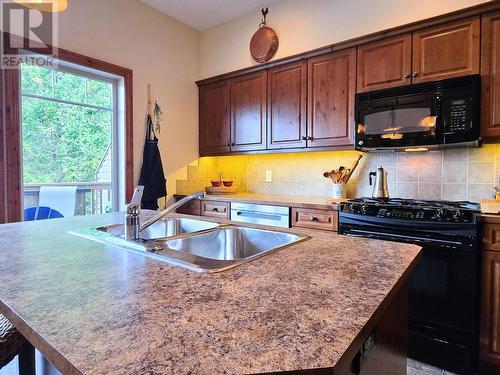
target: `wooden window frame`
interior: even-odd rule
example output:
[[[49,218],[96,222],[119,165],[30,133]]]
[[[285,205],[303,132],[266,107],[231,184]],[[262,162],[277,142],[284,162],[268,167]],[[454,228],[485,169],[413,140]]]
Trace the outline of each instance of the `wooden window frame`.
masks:
[[[21,170],[22,157],[21,153],[20,90],[19,73],[18,69],[0,69],[0,201],[0,223],[22,221],[22,196],[23,192]],[[128,201],[131,197],[134,189],[133,152],[133,70],[63,49],[57,47],[56,52],[57,59],[89,68],[112,74],[123,78],[125,98],[125,114],[124,118],[125,124],[125,196]],[[10,39],[21,39],[24,46],[34,45],[32,41],[13,36],[6,32],[0,33],[0,37],[3,38],[4,52],[8,54],[17,54],[18,49],[9,47]],[[29,46],[23,50],[30,50]]]

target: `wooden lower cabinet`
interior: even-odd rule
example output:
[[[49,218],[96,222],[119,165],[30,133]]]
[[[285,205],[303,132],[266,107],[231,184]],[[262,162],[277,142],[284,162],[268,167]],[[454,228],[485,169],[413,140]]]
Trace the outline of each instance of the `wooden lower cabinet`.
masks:
[[[338,225],[338,211],[330,210],[309,209],[301,208],[292,208],[292,227],[300,227],[305,228],[326,230],[333,231],[337,231]]]
[[[481,324],[480,347],[480,360],[490,365],[499,366],[495,369],[500,373],[500,251],[483,251],[482,272],[483,279],[482,284]]]
[[[217,201],[203,200],[201,203],[201,216],[217,217],[222,218],[230,218],[230,203]]]
[[[196,200],[192,200],[183,205],[176,210],[177,213],[183,214],[200,216],[201,214],[201,201],[197,199]]]
[[[485,375],[500,374],[500,218],[496,217],[484,217],[482,227],[482,250],[481,288],[480,338],[480,374]]]

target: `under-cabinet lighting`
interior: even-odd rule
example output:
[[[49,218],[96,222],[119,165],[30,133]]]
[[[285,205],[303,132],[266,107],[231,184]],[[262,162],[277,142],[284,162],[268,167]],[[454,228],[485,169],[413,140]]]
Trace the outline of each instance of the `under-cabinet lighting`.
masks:
[[[15,0],[15,2],[20,4],[28,8],[36,9],[45,12],[60,12],[66,9],[68,4],[66,0]]]
[[[407,148],[406,147],[405,152],[424,152],[429,150],[428,148],[422,147],[418,147],[414,148]]]

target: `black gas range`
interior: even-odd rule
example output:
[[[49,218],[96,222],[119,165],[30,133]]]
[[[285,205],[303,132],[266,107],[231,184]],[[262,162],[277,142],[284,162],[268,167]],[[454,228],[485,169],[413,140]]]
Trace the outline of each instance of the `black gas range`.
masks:
[[[423,255],[410,277],[409,290],[409,357],[461,374],[473,374],[477,366],[478,347],[479,293],[480,271],[480,248],[478,242],[478,229],[476,217],[479,212],[479,204],[468,202],[433,201],[405,199],[393,199],[383,200],[368,198],[361,198],[342,203],[339,208],[339,233],[352,236],[359,236],[420,245],[423,249]]]

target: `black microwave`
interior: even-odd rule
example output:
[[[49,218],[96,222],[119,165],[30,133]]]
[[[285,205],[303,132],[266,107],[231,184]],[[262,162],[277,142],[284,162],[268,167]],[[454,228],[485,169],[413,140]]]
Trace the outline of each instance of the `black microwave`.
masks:
[[[364,151],[397,150],[415,151],[439,148],[449,145],[478,145],[480,140],[480,75],[471,75],[462,77],[416,84],[364,93],[356,94],[355,107],[355,144],[356,148]]]

